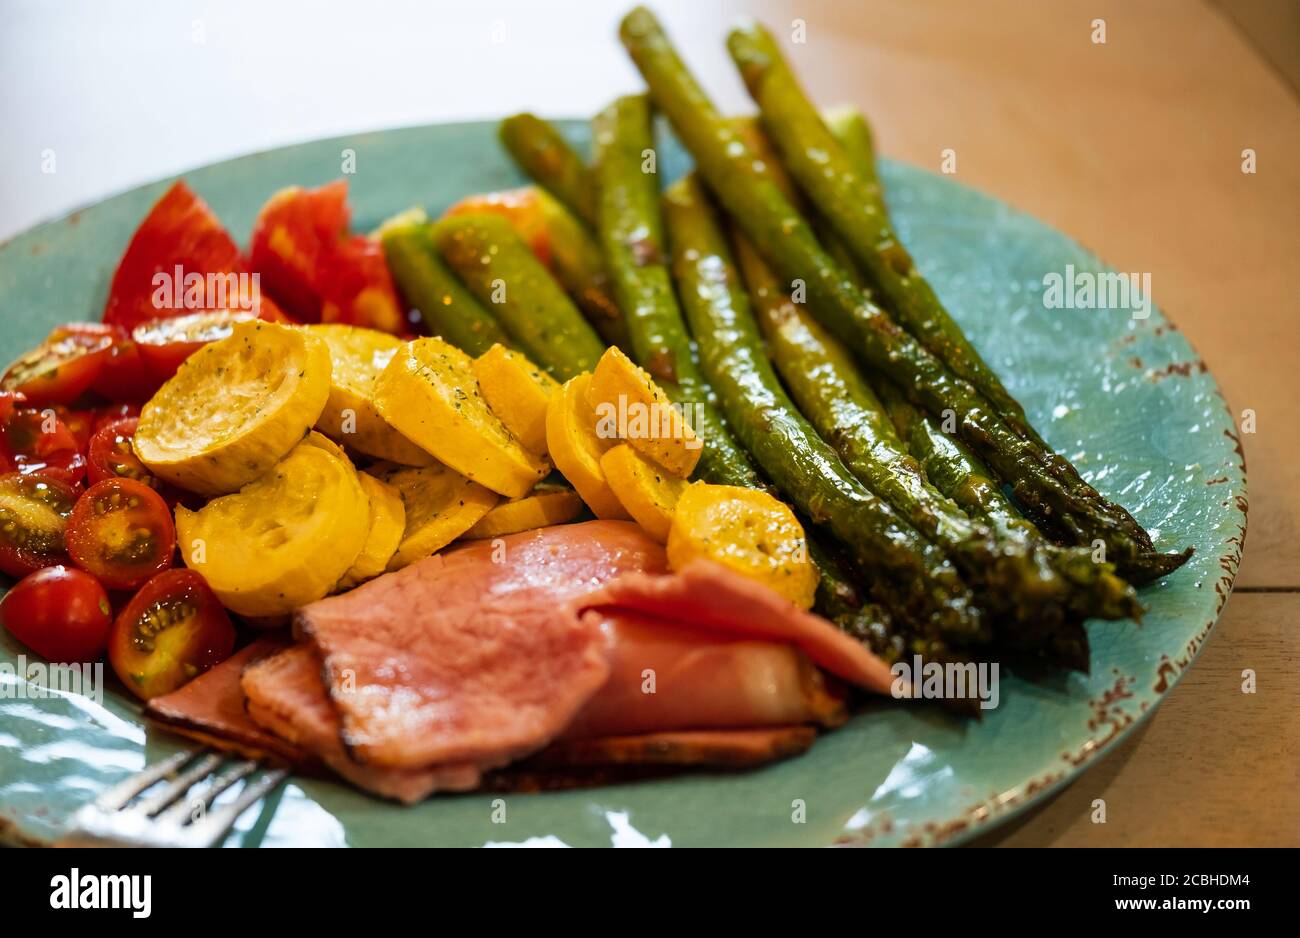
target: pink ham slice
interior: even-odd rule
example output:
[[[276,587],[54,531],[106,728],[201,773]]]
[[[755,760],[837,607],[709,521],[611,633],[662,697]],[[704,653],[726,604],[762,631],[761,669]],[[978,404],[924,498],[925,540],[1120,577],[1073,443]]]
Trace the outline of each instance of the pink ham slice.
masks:
[[[583,599],[583,608],[603,613],[638,613],[656,620],[753,639],[793,644],[824,669],[850,683],[874,692],[889,693],[894,679],[887,664],[867,648],[820,616],[799,609],[776,593],[710,560],[696,559],[672,576],[626,574]]]
[[[341,740],[354,761],[382,768],[419,769],[441,764],[500,764],[539,750],[561,732],[608,677],[606,638],[597,619],[577,615],[569,602],[628,572],[658,572],[664,568],[663,550],[632,523],[597,521],[535,530],[438,554],[344,594],[302,607],[295,618],[296,629],[320,652],[328,694],[341,723]]]
[[[251,720],[245,709],[240,677],[246,666],[284,649],[288,644],[286,639],[267,638],[256,641],[172,693],[152,699],[145,707],[146,714],[183,734],[207,743],[219,740],[228,748],[256,758],[269,754],[292,764],[299,764],[310,760],[309,754]]]
[[[571,739],[698,729],[752,728],[811,723],[836,725],[845,719],[845,701],[801,650],[790,643],[751,639],[737,633],[698,628],[679,619],[654,618],[635,611],[607,607],[587,612],[584,617],[597,622],[610,637],[611,655],[610,678],[565,730],[564,738]],[[618,594],[628,600],[648,585],[658,591],[660,582],[676,577],[637,577],[636,592]]]
[[[242,683],[249,715],[257,722],[293,745],[313,754],[335,771],[359,787],[380,795],[407,803],[420,801],[435,791],[466,791],[477,787],[481,779],[479,767],[472,765],[448,765],[419,770],[382,769],[358,764],[349,757],[340,740],[338,717],[321,681],[321,663],[314,649],[304,645],[298,645],[253,663],[243,671]]]

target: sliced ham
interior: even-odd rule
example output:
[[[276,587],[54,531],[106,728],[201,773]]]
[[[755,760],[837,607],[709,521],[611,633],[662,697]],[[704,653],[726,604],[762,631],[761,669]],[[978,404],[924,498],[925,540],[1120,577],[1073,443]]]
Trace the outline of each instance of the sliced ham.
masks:
[[[846,716],[843,695],[835,692],[805,654],[792,644],[751,639],[734,632],[713,631],[612,606],[585,613],[609,635],[611,652],[610,677],[564,732],[566,738],[617,736],[675,730],[763,727],[810,723],[836,725]],[[643,587],[659,588],[659,582],[670,577],[638,577],[635,592],[624,595],[640,597]]]
[[[207,743],[217,740],[223,741],[223,747],[257,758],[268,754],[292,764],[301,764],[311,759],[308,754],[279,735],[270,732],[251,719],[245,709],[239,678],[248,665],[284,649],[288,643],[286,639],[266,638],[254,642],[225,661],[169,694],[152,699],[146,706],[146,714],[170,726],[176,731]]]
[[[249,715],[257,722],[295,746],[310,753],[357,786],[385,797],[409,803],[420,801],[436,790],[465,791],[477,787],[481,778],[479,767],[472,765],[438,766],[421,770],[382,769],[358,764],[349,757],[340,740],[338,716],[327,695],[321,679],[321,663],[314,649],[305,645],[298,645],[262,659],[244,669],[241,683]]]
[[[828,672],[867,690],[889,694],[893,679],[887,664],[867,648],[820,616],[801,610],[774,592],[710,560],[696,559],[672,576],[627,574],[583,599],[584,608],[607,612],[637,612],[655,619],[754,639],[792,643]]]
[[[342,595],[313,603],[298,611],[294,626],[320,652],[328,693],[341,722],[341,740],[354,761],[387,768],[418,769],[433,765],[508,761],[541,749],[564,729],[609,676],[605,635],[596,619],[578,616],[569,602],[628,572],[658,572],[664,568],[663,550],[632,523],[597,521],[535,530],[438,554]]]

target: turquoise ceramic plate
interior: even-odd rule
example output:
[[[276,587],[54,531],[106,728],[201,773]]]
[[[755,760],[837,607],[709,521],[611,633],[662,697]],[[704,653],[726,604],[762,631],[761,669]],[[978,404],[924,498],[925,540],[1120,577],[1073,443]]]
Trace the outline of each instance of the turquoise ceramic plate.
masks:
[[[942,297],[1046,434],[1105,492],[1134,510],[1164,550],[1194,545],[1196,556],[1172,577],[1142,592],[1149,611],[1143,623],[1093,623],[1093,672],[1032,683],[1003,675],[1001,706],[979,723],[956,721],[933,707],[881,702],[821,739],[806,756],[744,775],[692,774],[651,782],[504,798],[504,814],[489,795],[437,797],[411,809],[393,806],[329,781],[295,779],[261,808],[246,813],[228,843],[327,845],[613,844],[734,845],[925,844],[952,843],[996,825],[1070,781],[1150,713],[1199,653],[1230,590],[1245,534],[1244,464],[1223,399],[1189,345],[1158,310],[1142,321],[1122,311],[1045,310],[1042,278],[1050,272],[1105,270],[1096,258],[1062,235],[986,196],[908,166],[887,165],[884,172],[892,205],[907,243]],[[410,129],[316,142],[237,159],[185,174],[236,235],[244,237],[266,196],[289,183],[316,185],[337,177],[346,149],[357,154],[351,192],[360,231],[415,203],[437,212],[461,195],[520,183],[486,123]],[[0,835],[12,842],[44,842],[58,836],[67,816],[96,792],[184,744],[142,721],[139,706],[110,682],[102,703],[66,694],[35,700],[11,669],[0,669]],[[62,320],[98,318],[113,269],[131,233],[169,182],[139,188],[26,233],[0,248],[0,358],[14,358]],[[0,663],[12,664],[23,651],[7,634],[0,637]],[[668,176],[681,171],[686,159],[672,146],[662,162]],[[577,140],[586,132],[576,123],[568,128]]]

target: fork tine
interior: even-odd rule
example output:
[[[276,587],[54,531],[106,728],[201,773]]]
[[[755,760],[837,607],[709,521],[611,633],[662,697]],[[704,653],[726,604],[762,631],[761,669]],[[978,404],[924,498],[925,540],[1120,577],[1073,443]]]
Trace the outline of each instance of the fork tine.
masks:
[[[100,809],[109,812],[118,811],[141,792],[180,768],[191,760],[209,751],[204,749],[197,751],[186,751],[180,752],[121,781],[95,799],[94,805]]]
[[[209,816],[204,820],[191,826],[195,839],[204,846],[213,846],[222,840],[242,813],[253,804],[261,799],[285,779],[289,773],[283,769],[276,769],[268,772],[256,781],[248,782],[237,799]]]
[[[229,766],[219,774],[199,793],[194,796],[179,800],[156,819],[162,824],[174,824],[182,826],[189,822],[191,814],[199,804],[206,809],[224,791],[241,779],[255,771],[261,765],[257,761],[245,760]]]
[[[135,810],[149,817],[154,816],[190,790],[194,783],[210,774],[222,762],[222,757],[215,753],[208,753],[183,772],[174,778],[166,787],[156,794],[146,797]]]

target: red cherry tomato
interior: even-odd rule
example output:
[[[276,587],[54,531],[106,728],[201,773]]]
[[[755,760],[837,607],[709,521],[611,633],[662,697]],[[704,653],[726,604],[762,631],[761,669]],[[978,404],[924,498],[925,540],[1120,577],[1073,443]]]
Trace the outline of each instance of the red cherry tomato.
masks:
[[[163,572],[147,582],[115,620],[109,639],[109,660],[116,674],[133,693],[145,700],[168,693],[227,658],[233,649],[236,633],[228,615],[202,576],[190,569],[175,569]]]
[[[63,423],[76,440],[79,450],[85,454],[87,450],[90,438],[93,434],[94,428],[97,418],[96,410],[76,410],[61,406],[57,406],[52,408],[57,416]]]
[[[162,497],[147,485],[130,478],[112,478],[94,484],[81,496],[69,517],[65,539],[68,553],[76,565],[96,575],[108,589],[133,589],[171,565],[176,545],[175,530],[170,511]]]
[[[138,404],[127,402],[107,406],[96,411],[91,430],[92,437],[95,432],[107,425],[126,418],[139,417],[141,409]]]
[[[65,561],[65,533],[68,519],[78,499],[78,490],[61,480],[38,472],[27,474],[11,473],[0,477],[0,570],[12,576],[21,576]]]
[[[255,317],[250,313],[220,310],[201,312],[174,318],[154,320],[136,327],[132,335],[145,366],[159,384],[174,375],[182,363],[192,354],[204,345],[227,337],[232,333],[234,322]]]
[[[152,476],[135,455],[132,446],[132,439],[140,418],[130,417],[106,425],[94,433],[88,451],[87,481],[91,486],[106,479],[127,478],[141,482],[158,491],[160,487],[159,480]]]
[[[90,389],[99,376],[113,343],[111,336],[56,332],[39,346],[21,357],[9,366],[0,382],[5,389],[23,394],[31,404],[41,406],[72,403]]]
[[[58,327],[51,333],[50,340],[72,336],[91,336],[108,337],[112,342],[99,373],[90,390],[108,400],[141,402],[148,399],[160,386],[144,368],[134,342],[126,330],[114,324],[73,322]]]
[[[278,300],[291,315],[303,321],[320,322],[322,304],[320,276],[329,248],[346,234],[348,219],[346,180],[338,180],[313,190],[293,186],[277,192],[266,202],[255,221],[251,238],[249,262],[253,270],[260,274],[263,288]]]
[[[66,663],[92,662],[104,655],[113,621],[110,604],[104,589],[94,577],[83,571],[60,565],[45,568],[24,577],[0,601],[0,619],[7,630],[29,648],[51,661]]]
[[[13,410],[0,427],[0,471],[26,473],[39,471],[73,485],[78,484],[85,476],[86,459],[79,441],[53,408],[42,410],[21,408]]]

